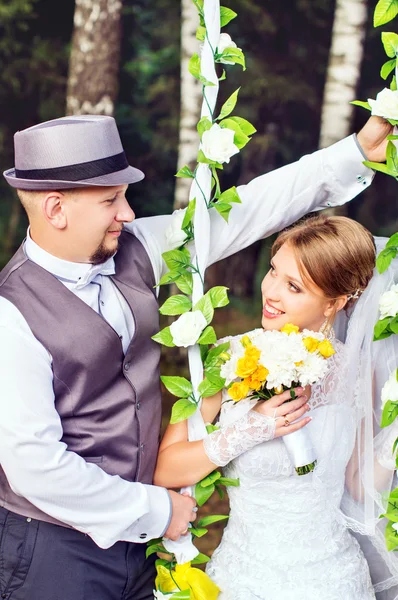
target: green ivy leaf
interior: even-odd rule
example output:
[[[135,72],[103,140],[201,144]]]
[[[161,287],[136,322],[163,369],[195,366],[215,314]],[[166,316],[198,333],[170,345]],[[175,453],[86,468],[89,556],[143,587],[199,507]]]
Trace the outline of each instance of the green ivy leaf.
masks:
[[[176,271],[168,271],[165,275],[164,274],[157,285],[159,286],[168,284],[173,283],[180,277],[180,272]]]
[[[240,88],[240,86],[236,91],[231,94],[231,95],[223,105],[221,109],[220,113],[216,120],[220,120],[228,116],[234,109],[236,105]]]
[[[209,295],[212,305],[214,309],[226,306],[229,303],[227,291],[228,291],[228,288],[224,286],[216,286],[212,288],[206,293]]]
[[[396,76],[394,75],[390,84],[390,88],[392,91],[396,91],[397,89],[397,83]]]
[[[170,327],[167,327],[162,330],[153,336],[152,337],[153,340],[159,343],[168,347],[175,347],[170,330]]]
[[[174,295],[167,299],[164,303],[159,309],[159,312],[163,315],[171,316],[180,315],[185,313],[192,309],[192,302],[187,296],[183,295]]]
[[[390,141],[387,144],[386,154],[386,158],[387,168],[392,172],[393,172],[395,176],[398,174],[397,151],[397,150],[394,143]]]
[[[197,342],[199,344],[205,344],[205,345],[214,343],[217,341],[217,337],[215,333],[214,328],[210,326],[207,326],[203,331]]]
[[[212,160],[207,158],[205,154],[204,154],[202,150],[199,150],[198,152],[197,161],[200,163],[204,164],[208,164],[212,165],[217,166],[217,168],[221,167],[222,169],[222,165]]]
[[[209,119],[207,116],[201,118],[197,125],[197,130],[199,134],[200,138],[202,138],[203,133],[211,128],[213,124]]]
[[[172,250],[166,252],[162,254],[163,259],[169,269],[174,272],[180,269],[184,270],[189,267],[190,263],[190,256],[187,256],[187,253],[181,250],[176,249]]]
[[[168,391],[175,396],[179,398],[185,398],[192,394],[193,390],[192,383],[185,378],[177,376],[161,376],[161,380],[165,386]]]
[[[196,31],[196,39],[197,39],[202,42],[205,41],[206,33],[206,27],[202,26],[199,26]]]
[[[189,532],[196,537],[201,537],[208,533],[208,529],[204,528],[191,526]]]
[[[220,377],[211,376],[210,379],[207,375],[202,382],[198,385],[198,390],[202,397],[208,397],[212,396],[218,392],[224,387],[225,383],[225,379]]]
[[[234,143],[240,150],[252,139],[246,135],[241,129],[239,125],[231,118],[227,118],[220,121],[220,127],[230,129],[234,131]]]
[[[387,175],[395,176],[393,172],[388,168],[386,164],[373,162],[369,161],[363,161],[363,164],[367,167],[379,172],[381,172]]]
[[[193,290],[193,277],[191,272],[187,271],[178,275],[180,276],[175,280],[175,284],[178,288],[181,291],[185,294],[191,295]]]
[[[386,244],[386,248],[389,248],[394,247],[394,249],[397,249],[398,247],[398,232],[396,233],[394,233],[389,239]]]
[[[246,70],[245,59],[244,54],[240,48],[229,47],[225,49],[221,55],[217,55],[216,62],[221,62],[220,58],[234,64],[238,64],[242,66],[243,70]]]
[[[207,487],[202,487],[199,482],[195,487],[195,498],[199,506],[203,506],[203,505],[211,496],[214,492],[215,488],[214,484],[211,485]]]
[[[227,515],[210,515],[200,519],[197,523],[198,528],[199,527],[206,527],[217,522],[224,521],[222,520],[226,520],[230,517]]]
[[[167,552],[163,544],[155,544],[150,546],[149,546],[146,551],[146,558],[147,558],[153,554],[159,552]]]
[[[212,320],[214,315],[214,309],[212,303],[208,294],[206,294],[193,306],[193,311],[197,310],[201,311],[205,318],[208,325]],[[207,342],[210,343],[212,342]]]
[[[183,229],[187,228],[190,224],[193,218],[195,212],[196,204],[196,198],[193,198],[188,204],[184,217],[181,228]]]
[[[217,470],[215,470],[205,477],[199,482],[202,487],[207,487],[211,485],[221,478],[221,473]]]
[[[222,81],[226,79],[226,73],[225,69],[223,69],[222,74],[219,78],[219,81]]]
[[[390,551],[395,550],[398,546],[398,533],[392,526],[393,522],[388,522],[386,526],[385,532],[386,546],[388,551]]]
[[[219,483],[225,486],[234,487],[239,487],[240,483],[239,479],[237,478],[231,478],[221,477],[218,482]]]
[[[209,562],[210,558],[206,555],[202,553],[199,553],[191,562],[192,565],[200,564],[204,564],[208,562]]]
[[[229,8],[222,6],[220,6],[220,26],[221,28],[228,24],[229,22],[237,17],[237,13],[232,10]]]
[[[381,68],[380,73],[381,77],[385,80],[395,68],[396,64],[396,59],[392,59],[384,63]]]
[[[374,341],[376,341],[380,339],[384,339],[384,337],[380,337],[385,333],[389,326],[390,321],[391,317],[387,317],[378,321],[377,322],[374,327]]]
[[[396,17],[398,13],[398,0],[379,0],[375,8],[374,14],[374,18],[373,22],[375,27],[377,27],[387,23]]]
[[[193,402],[185,398],[179,400],[173,405],[170,423],[173,424],[180,422],[189,418],[193,414],[197,411],[197,405]]]
[[[360,101],[351,101],[350,104],[362,107],[370,111],[372,110],[371,107],[368,102]]]
[[[234,116],[233,117],[229,117],[229,119],[237,123],[242,131],[242,132],[248,136],[254,135],[253,134],[257,131],[255,127],[248,121],[242,117]]]
[[[398,252],[398,248],[391,246],[392,247],[387,247],[380,252],[376,260],[376,265],[378,270],[380,274],[384,273],[389,267],[393,259],[397,256]]]
[[[395,334],[398,334],[398,317],[396,317],[390,322],[389,326],[390,330]]]
[[[194,174],[188,166],[184,166],[176,173],[175,177],[182,178],[194,178]]]
[[[386,403],[383,409],[380,427],[383,428],[392,424],[398,415],[398,402],[390,401],[389,399]]]
[[[232,187],[224,191],[220,196],[218,200],[219,202],[234,203],[242,203],[242,202],[237,191],[235,186]]]
[[[398,34],[391,32],[382,32],[381,37],[384,49],[388,57],[393,58],[397,57],[398,51]]]
[[[205,86],[214,86],[215,84],[205,78],[201,75],[201,63],[199,55],[196,52],[191,58],[188,64],[188,68],[189,72]]]
[[[216,366],[218,363],[218,359],[219,355],[228,350],[230,346],[230,342],[226,342],[224,343],[219,345],[213,348],[209,351],[205,360],[204,363],[205,368],[210,368],[208,367]]]
[[[229,214],[232,208],[233,207],[229,204],[216,201],[218,202],[214,204],[214,207],[223,219],[228,223]]]

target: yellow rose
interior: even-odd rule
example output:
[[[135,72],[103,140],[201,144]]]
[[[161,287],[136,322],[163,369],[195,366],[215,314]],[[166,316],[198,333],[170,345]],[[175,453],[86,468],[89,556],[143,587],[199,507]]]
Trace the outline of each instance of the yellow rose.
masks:
[[[265,382],[269,374],[269,371],[262,365],[258,365],[257,369],[256,370],[253,374],[252,376],[262,382]]]
[[[250,357],[245,356],[239,359],[237,363],[236,375],[243,378],[248,377],[257,369],[258,359]]]
[[[228,393],[231,398],[236,402],[241,400],[246,397],[249,391],[249,387],[247,383],[244,381],[240,382],[233,383],[232,386],[228,389]]]
[[[164,566],[158,566],[157,569],[158,574],[155,581],[156,589],[160,589],[163,593],[176,592],[180,590],[189,590],[191,600],[216,600],[219,594],[220,590],[217,585],[213,582],[207,574],[197,568],[191,567],[191,563],[188,562],[181,565],[176,565],[175,569],[171,572]]]
[[[274,393],[277,395],[282,394],[284,390],[283,385],[281,385],[274,388]]]
[[[318,348],[319,344],[319,340],[315,338],[311,337],[307,337],[303,339],[303,342],[307,350],[311,353],[315,352]]]
[[[318,349],[319,353],[325,358],[328,358],[335,354],[335,351],[330,341],[326,339],[319,343]]]
[[[246,348],[251,346],[252,344],[251,340],[250,340],[249,336],[246,335],[242,337],[240,341],[243,347]]]
[[[289,335],[292,333],[298,333],[299,331],[299,327],[294,325],[290,323],[286,323],[281,329],[281,332],[287,333]]]
[[[255,346],[249,346],[251,347],[247,347],[245,351],[245,357],[254,359],[257,361],[259,360],[261,353]]]
[[[250,389],[257,391],[262,387],[262,383],[259,379],[255,378],[254,373],[253,375],[245,379]]]

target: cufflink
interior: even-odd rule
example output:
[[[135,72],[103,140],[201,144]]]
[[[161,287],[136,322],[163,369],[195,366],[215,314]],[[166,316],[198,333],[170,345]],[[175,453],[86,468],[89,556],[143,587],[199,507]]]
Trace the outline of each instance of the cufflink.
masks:
[[[139,537],[141,538],[139,539],[144,539],[148,536],[147,535],[146,533],[141,533]]]

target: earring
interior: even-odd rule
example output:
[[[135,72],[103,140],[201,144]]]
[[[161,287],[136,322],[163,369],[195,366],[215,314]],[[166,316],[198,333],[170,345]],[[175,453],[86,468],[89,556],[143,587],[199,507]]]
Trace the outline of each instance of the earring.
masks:
[[[326,318],[319,331],[324,335],[326,339],[331,339],[334,337],[333,322],[333,321],[328,318]]]

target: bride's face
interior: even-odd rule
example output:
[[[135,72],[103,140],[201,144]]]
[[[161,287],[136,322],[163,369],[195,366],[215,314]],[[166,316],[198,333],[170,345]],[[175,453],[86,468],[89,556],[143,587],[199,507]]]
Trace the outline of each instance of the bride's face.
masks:
[[[288,244],[284,244],[271,260],[271,267],[261,284],[263,306],[262,327],[266,330],[280,329],[287,323],[292,323],[301,329],[305,328],[318,331],[327,317],[333,313],[334,302],[327,299],[320,288],[307,280],[303,281],[293,250]]]

